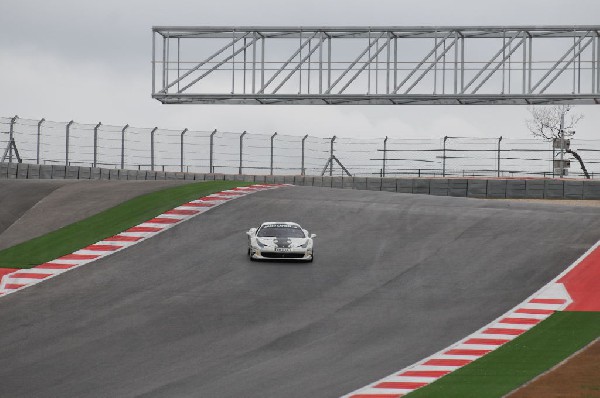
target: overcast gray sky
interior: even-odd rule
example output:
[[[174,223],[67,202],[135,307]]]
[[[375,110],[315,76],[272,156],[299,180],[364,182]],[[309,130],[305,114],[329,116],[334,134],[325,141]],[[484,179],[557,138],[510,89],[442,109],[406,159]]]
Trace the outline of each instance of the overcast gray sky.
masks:
[[[439,137],[444,135],[529,137],[524,121],[529,115],[524,106],[295,106],[163,105],[151,98],[151,26],[158,25],[390,25],[406,26],[427,25],[587,25],[600,24],[600,0],[418,0],[304,0],[300,1],[266,0],[171,1],[113,0],[94,1],[80,0],[2,0],[0,18],[0,115],[61,121],[75,120],[82,123],[129,124],[133,126],[205,130],[213,129],[286,134],[338,135],[344,137]],[[600,106],[579,106],[576,111],[586,116],[579,124],[577,138],[600,138]]]

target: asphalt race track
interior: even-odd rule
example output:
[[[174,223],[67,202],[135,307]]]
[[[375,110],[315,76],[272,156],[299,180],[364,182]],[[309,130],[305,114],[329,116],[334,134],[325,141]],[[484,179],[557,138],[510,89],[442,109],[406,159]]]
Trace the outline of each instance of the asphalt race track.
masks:
[[[153,239],[0,300],[0,397],[338,397],[413,363],[453,343],[504,313],[557,275],[600,238],[600,208],[590,208],[306,187],[288,187],[255,194],[224,204]],[[264,221],[296,221],[317,235],[314,263],[255,263],[246,259],[246,230]]]
[[[75,180],[29,180],[0,180],[0,250],[17,244],[52,231],[100,212],[136,196],[181,184],[187,182],[179,180],[139,181],[125,180],[121,181]]]

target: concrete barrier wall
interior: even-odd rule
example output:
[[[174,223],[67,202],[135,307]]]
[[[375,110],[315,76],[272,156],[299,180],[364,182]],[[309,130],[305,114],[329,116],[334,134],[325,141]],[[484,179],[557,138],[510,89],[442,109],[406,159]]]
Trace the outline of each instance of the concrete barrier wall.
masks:
[[[600,199],[600,181],[590,180],[528,179],[446,178],[409,178],[347,177],[280,175],[273,176],[257,175],[239,175],[215,173],[189,173],[136,170],[127,170],[55,165],[42,165],[19,163],[0,163],[0,179],[90,179],[113,180],[187,180],[192,181],[219,180],[242,181],[260,183],[277,183],[345,189],[354,189],[443,196],[484,198],[509,198],[518,199],[525,198],[548,199]]]

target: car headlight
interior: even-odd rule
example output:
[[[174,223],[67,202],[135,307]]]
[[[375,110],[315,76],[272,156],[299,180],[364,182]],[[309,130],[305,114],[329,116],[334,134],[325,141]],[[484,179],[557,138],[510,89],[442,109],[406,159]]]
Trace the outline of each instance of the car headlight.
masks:
[[[298,247],[302,248],[307,248],[309,242],[308,238],[303,244]]]
[[[256,239],[257,244],[260,248],[264,248],[266,245],[267,247],[267,245],[263,243],[258,239]]]

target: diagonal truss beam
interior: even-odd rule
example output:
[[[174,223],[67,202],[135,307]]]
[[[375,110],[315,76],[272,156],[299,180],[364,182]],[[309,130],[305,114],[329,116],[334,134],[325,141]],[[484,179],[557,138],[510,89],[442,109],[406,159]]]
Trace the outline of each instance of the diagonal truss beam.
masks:
[[[437,56],[435,60],[429,65],[413,83],[404,93],[404,94],[408,94],[429,72],[445,55],[451,48],[456,46],[457,45],[458,37],[455,37],[451,44],[445,48],[439,56]],[[440,44],[441,45],[442,41]]]
[[[196,71],[216,57],[221,54],[236,43],[242,39],[247,37],[248,33],[235,39],[230,42],[221,48],[216,52],[203,61],[199,63],[170,84],[168,85],[162,90],[159,92],[166,93],[168,89],[174,86],[180,82],[191,74]]]
[[[566,70],[575,60],[594,40],[593,36],[582,46],[573,55],[548,83],[540,90],[540,94],[544,93],[547,88]]]
[[[527,38],[525,35],[517,44],[517,45],[504,55],[501,61],[497,63],[497,64],[480,83],[470,94],[475,94],[493,75],[501,66],[505,64],[506,60],[510,58],[512,54],[524,44]],[[501,51],[505,51],[506,45],[505,45]],[[511,45],[507,43],[508,47]]]
[[[283,80],[275,89],[272,93],[272,94],[276,94],[279,89],[288,81],[297,70],[301,68],[301,67],[310,57],[315,51],[321,47],[325,39],[324,37],[321,37],[318,42],[317,46],[316,46],[310,50],[308,54],[301,59],[296,66]]]
[[[543,82],[550,74],[556,70],[556,69],[575,48],[592,32],[588,31],[585,35],[583,35],[575,42],[573,44],[565,53],[547,72],[530,90],[530,93],[533,93]]]
[[[249,47],[255,44],[259,39],[255,37],[251,42],[246,44],[229,56],[208,70],[203,74],[199,77],[195,79],[187,85],[180,89],[177,93],[182,93],[190,87],[211,73],[215,70],[219,68],[224,64]],[[232,46],[235,43],[231,43]]]
[[[258,91],[259,94],[264,93],[265,90],[277,77],[293,60],[302,50],[303,48],[307,46],[310,41],[315,38],[318,32],[316,32],[303,42],[300,46],[286,61],[276,72]]]
[[[362,58],[385,34],[385,32],[378,37],[372,40],[367,47],[361,53],[350,65],[338,78],[334,83],[329,86],[325,93],[330,94],[332,90],[349,72]]]
[[[393,92],[394,94],[398,92],[398,90],[408,82],[408,81],[425,63],[443,44],[454,32],[448,32],[438,43],[434,45],[434,47],[419,63],[406,77],[405,79],[396,86]],[[438,57],[435,62],[436,62],[442,57]]]
[[[465,93],[468,88],[481,76],[498,57],[506,51],[515,39],[517,37],[521,34],[521,31],[517,31],[502,47],[486,64],[467,85],[462,89],[462,93]],[[481,83],[474,91],[473,93],[477,91],[481,87]],[[509,57],[504,56],[503,61]],[[497,67],[502,64],[503,63],[498,63]],[[489,79],[490,75],[484,80]],[[523,40],[519,43],[522,44]],[[494,72],[498,69],[496,68]]]
[[[385,45],[378,49],[363,65],[349,80],[342,88],[338,93],[338,94],[342,94],[345,90],[371,63],[385,48],[388,48],[392,38],[391,39],[391,35],[386,42]],[[389,80],[389,73],[388,75],[388,82]]]

